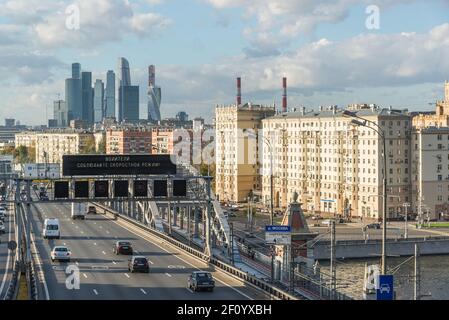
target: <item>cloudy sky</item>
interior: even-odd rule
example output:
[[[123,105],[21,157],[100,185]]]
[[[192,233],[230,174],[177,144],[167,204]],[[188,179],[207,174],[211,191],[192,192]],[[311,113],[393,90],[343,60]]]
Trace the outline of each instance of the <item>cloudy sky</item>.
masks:
[[[289,77],[289,107],[305,106],[310,109],[322,105],[346,105],[352,103],[370,103],[414,110],[429,110],[433,108],[429,103],[442,98],[444,80],[449,79],[449,0],[167,0],[0,0],[0,118],[13,117],[26,124],[35,125],[44,123],[52,115],[52,101],[64,96],[64,79],[70,76],[72,62],[80,62],[84,71],[93,71],[94,79],[104,79],[107,70],[117,68],[117,57],[124,56],[130,61],[132,83],[141,85],[141,116],[146,113],[146,72],[149,64],[155,64],[157,69],[157,82],[163,89],[162,116],[174,116],[178,110],[186,110],[191,117],[202,116],[210,121],[216,104],[232,104],[235,99],[235,78],[241,75],[243,84],[243,100],[255,103],[281,104],[281,80],[283,76]],[[77,28],[75,14],[79,9],[79,28]],[[380,11],[377,21],[376,8]]]

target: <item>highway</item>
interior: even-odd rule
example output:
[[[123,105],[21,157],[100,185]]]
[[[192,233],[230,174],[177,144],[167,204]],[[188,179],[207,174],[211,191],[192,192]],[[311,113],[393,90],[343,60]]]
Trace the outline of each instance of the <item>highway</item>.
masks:
[[[115,221],[102,214],[86,216],[86,221],[79,220],[73,221],[70,217],[70,204],[37,204],[31,206],[33,234],[40,261],[40,267],[46,281],[40,285],[41,299],[62,300],[96,300],[131,300],[153,299],[176,300],[227,300],[269,299],[265,293],[235,278],[213,268],[158,238],[124,221]],[[150,274],[129,273],[127,268],[128,256],[113,254],[112,249],[116,240],[129,240],[132,244],[136,255],[145,255],[150,260]],[[56,245],[67,245],[72,253],[71,265],[76,265],[80,271],[80,288],[76,290],[68,290],[65,283],[67,276],[64,269],[70,264],[63,262],[51,262],[50,255],[51,249]],[[216,281],[215,292],[193,292],[187,288],[187,276],[194,270],[211,271]],[[45,218],[59,218],[62,236],[60,240],[43,240],[42,235],[42,226]]]
[[[1,241],[0,246],[0,300],[4,299],[8,289],[11,278],[14,265],[14,253],[8,249],[8,242],[15,239],[15,217],[13,208],[13,204],[9,204],[5,221],[4,220],[5,230],[5,234],[0,236]]]

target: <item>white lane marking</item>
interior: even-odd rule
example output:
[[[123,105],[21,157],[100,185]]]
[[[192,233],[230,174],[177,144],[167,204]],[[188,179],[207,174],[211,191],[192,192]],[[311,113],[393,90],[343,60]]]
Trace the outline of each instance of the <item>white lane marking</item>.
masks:
[[[95,241],[94,245],[97,246],[97,243]]]
[[[139,251],[135,250],[133,251],[137,254],[139,254]]]
[[[76,229],[79,229],[79,226],[76,226]]]
[[[130,276],[126,273],[123,274],[128,278],[130,278]]]
[[[191,289],[187,287],[186,289],[191,293],[194,293]]]
[[[143,289],[141,287],[140,291],[144,294],[147,295],[147,292]]]
[[[104,228],[101,226],[100,224],[100,228]]]
[[[118,239],[118,237],[116,236],[113,237],[116,239]]]
[[[154,263],[150,260],[147,261],[152,265],[154,265]]]
[[[80,231],[81,234],[84,234],[84,231]]]
[[[66,246],[66,243],[63,243],[64,246]]]
[[[73,224],[74,224],[74,222],[70,222]]]
[[[94,295],[98,295],[98,291],[95,289],[93,289],[93,292],[96,294]]]
[[[173,276],[168,273],[165,273],[166,276],[171,277]]]
[[[111,262],[115,265],[118,264],[114,261]]]
[[[110,233],[107,229],[106,232],[107,233],[109,234]]]
[[[116,221],[114,221],[115,223],[125,229],[139,237],[150,243],[155,245],[167,253],[174,254],[163,247],[157,244],[153,241],[150,241],[147,236],[141,233],[141,234],[136,233],[136,231],[130,230],[132,229],[128,226],[126,227]],[[240,294],[250,300],[255,300],[236,288],[221,280],[217,278],[216,281],[220,282],[221,283]],[[177,255],[173,256],[180,260],[189,265],[197,270],[202,271],[202,270],[191,263],[182,258]],[[233,278],[230,276],[223,272],[220,273],[228,277]],[[137,230],[142,231],[138,229],[137,228],[133,230]],[[184,252],[178,249],[179,251],[184,253]],[[164,243],[163,241],[160,243]],[[244,284],[244,281],[240,281],[243,282]]]
[[[104,251],[101,252],[105,255],[106,255],[106,252]]]
[[[75,264],[78,265],[79,265],[78,261],[75,261]]]
[[[84,278],[87,278],[87,276],[84,272],[83,274]]]

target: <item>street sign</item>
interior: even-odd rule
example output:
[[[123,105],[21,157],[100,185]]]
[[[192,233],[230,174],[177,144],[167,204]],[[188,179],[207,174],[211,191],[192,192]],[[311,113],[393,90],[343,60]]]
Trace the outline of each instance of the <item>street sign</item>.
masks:
[[[393,300],[394,296],[394,288],[393,284],[394,282],[393,275],[379,275],[378,287],[376,291],[377,293],[377,300]]]
[[[14,251],[17,247],[17,243],[13,240],[11,241],[9,241],[7,247],[8,245],[8,249],[11,251]]]
[[[291,243],[291,227],[289,226],[275,225],[277,226],[271,225],[269,225],[265,227],[265,236],[266,244],[269,245],[290,245]]]
[[[321,199],[321,202],[334,203],[335,201],[336,200],[328,199]]]
[[[265,231],[268,232],[278,232],[289,233],[291,232],[291,228],[290,226],[276,225],[269,225],[265,226]]]
[[[173,163],[170,155],[63,155],[63,176],[87,176],[110,175],[141,175],[145,174],[166,175],[172,175],[176,174],[176,164]]]

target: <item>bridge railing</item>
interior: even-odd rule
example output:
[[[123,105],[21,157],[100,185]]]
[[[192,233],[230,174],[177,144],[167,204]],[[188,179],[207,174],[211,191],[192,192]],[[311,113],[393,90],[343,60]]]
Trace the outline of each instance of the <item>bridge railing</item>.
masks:
[[[256,277],[246,272],[232,266],[214,257],[209,257],[204,253],[174,239],[168,235],[148,227],[137,221],[122,215],[118,214],[120,219],[147,231],[156,236],[179,248],[192,255],[217,267],[223,271],[236,277],[239,279],[251,284],[267,293],[272,297],[285,300],[297,300],[298,297],[278,288],[273,286],[267,282]],[[106,212],[113,214],[117,214],[114,210],[103,205],[96,203],[94,204],[101,208]]]

